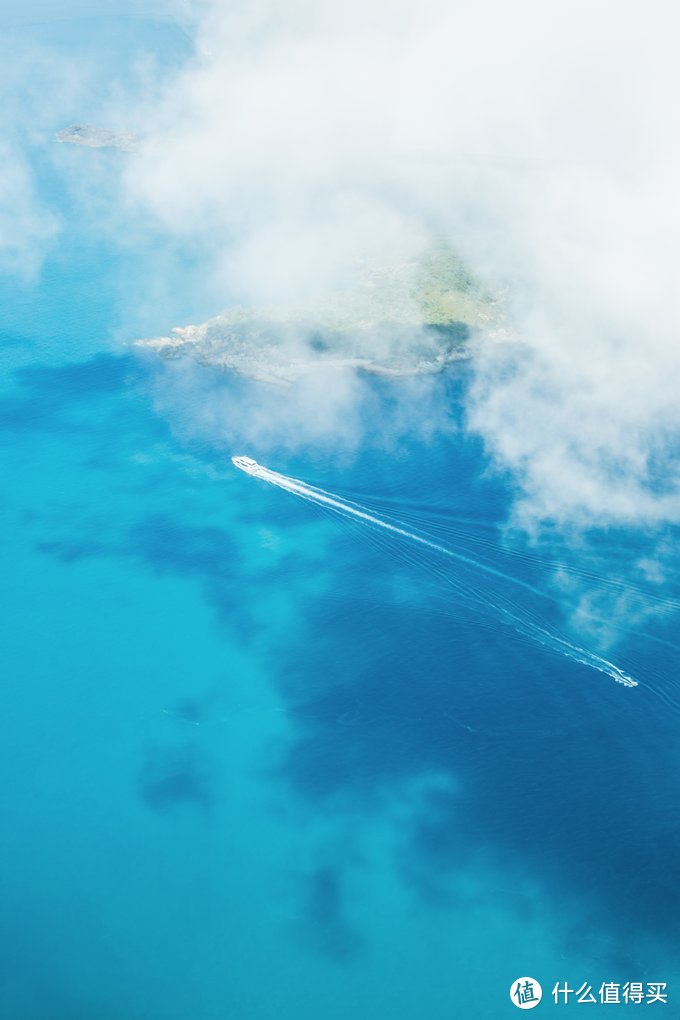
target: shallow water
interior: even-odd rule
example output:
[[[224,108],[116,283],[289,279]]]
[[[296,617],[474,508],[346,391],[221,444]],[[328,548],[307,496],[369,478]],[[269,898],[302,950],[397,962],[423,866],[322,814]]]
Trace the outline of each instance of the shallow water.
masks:
[[[451,587],[458,569],[336,518],[232,470],[220,451],[180,444],[149,408],[151,366],[105,351],[80,361],[35,358],[14,370],[2,403],[6,677],[2,740],[5,834],[3,843],[4,955],[10,963],[1,994],[7,1015],[128,1017],[317,1016],[499,1016],[512,978],[527,972],[542,981],[673,980],[671,956],[677,920],[674,794],[678,779],[671,700],[674,648],[633,635],[619,644],[621,662],[634,665],[642,686],[626,691],[592,669],[542,648]],[[417,501],[424,529],[431,495],[439,534],[446,523],[449,479],[452,520],[475,520],[458,546],[477,555],[473,538],[486,534],[483,556],[508,568],[495,523],[504,517],[507,496],[499,482],[480,477],[483,461],[474,443],[453,437],[428,446],[403,446],[397,458],[368,452],[345,467],[318,465],[313,480],[409,514],[404,492]],[[516,572],[535,583],[550,572],[519,556]],[[513,592],[517,610],[535,613],[535,599],[520,587]],[[646,629],[670,640],[668,617],[663,614]]]

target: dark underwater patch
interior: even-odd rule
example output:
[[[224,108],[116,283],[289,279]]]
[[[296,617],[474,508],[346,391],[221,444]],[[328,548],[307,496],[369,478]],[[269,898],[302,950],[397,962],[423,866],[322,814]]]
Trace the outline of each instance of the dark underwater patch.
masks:
[[[160,513],[146,518],[134,527],[129,534],[130,550],[159,572],[169,572],[223,581],[233,578],[238,560],[235,543],[229,532],[222,528],[212,526],[187,524],[170,515]]]
[[[67,363],[54,366],[30,366],[17,369],[15,376],[21,385],[32,390],[35,394],[56,395],[62,403],[86,399],[92,396],[115,393],[139,378],[141,374],[141,363],[131,356],[100,353],[85,361]]]
[[[360,935],[347,920],[343,884],[343,876],[339,869],[326,864],[316,869],[306,877],[300,932],[303,943],[321,954],[342,962],[349,960],[360,950],[362,944]]]
[[[47,540],[37,542],[35,546],[36,551],[56,558],[66,565],[76,563],[90,558],[108,555],[112,552],[111,547],[100,541],[84,539],[80,540],[65,539],[67,540]]]
[[[141,381],[145,370],[141,362],[130,356],[101,353],[88,360],[57,365],[37,365],[16,369],[13,375],[20,389],[0,399],[0,429],[27,431],[50,428],[61,432],[82,431],[88,428],[67,417],[65,412],[91,400],[96,400],[117,394]]]
[[[141,799],[151,810],[164,812],[182,806],[189,806],[209,812],[215,805],[217,790],[217,769],[212,759],[195,744],[148,748],[138,776],[138,786]]]

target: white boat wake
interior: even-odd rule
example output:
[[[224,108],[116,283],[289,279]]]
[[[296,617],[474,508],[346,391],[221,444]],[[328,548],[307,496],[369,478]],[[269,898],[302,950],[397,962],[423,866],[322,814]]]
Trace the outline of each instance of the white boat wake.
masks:
[[[338,499],[331,494],[299,480],[268,469],[253,459],[245,456],[235,456],[231,458],[234,466],[248,474],[302,498],[330,508],[338,513],[352,517],[405,538],[497,578],[529,590],[539,595],[543,594],[529,584],[475,559],[375,516],[359,506]],[[610,677],[614,681],[627,687],[638,687],[638,682],[614,664],[593,652],[573,643],[566,638],[532,621],[523,620],[507,607],[486,599],[488,603],[517,629],[547,647]]]

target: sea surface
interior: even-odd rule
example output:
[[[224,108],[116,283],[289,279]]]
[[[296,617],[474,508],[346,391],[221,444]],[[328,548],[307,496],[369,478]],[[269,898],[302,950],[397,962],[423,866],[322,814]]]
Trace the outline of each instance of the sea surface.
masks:
[[[669,1004],[607,1005],[608,1015],[680,1016],[678,806],[677,564],[670,551],[655,581],[632,580],[631,565],[672,546],[675,535],[620,530],[588,534],[578,546],[556,533],[535,544],[510,524],[517,491],[465,428],[468,365],[431,383],[451,413],[448,428],[375,440],[391,420],[398,383],[369,378],[365,440],[351,450],[235,445],[232,436],[189,427],[206,387],[174,406],[162,396],[189,371],[182,362],[167,366],[129,346],[152,323],[158,333],[205,310],[189,292],[171,308],[137,300],[155,258],[151,246],[126,249],[94,233],[71,186],[75,158],[109,158],[78,150],[42,172],[63,216],[62,232],[38,279],[0,282],[2,385],[0,406],[2,609],[0,1015],[15,1020],[491,1020],[515,1014],[508,990],[519,976],[533,976],[544,988],[538,1015],[605,1007],[552,1002],[554,984],[600,989],[603,982],[667,982]],[[231,467],[232,454],[246,454],[452,552],[453,556],[250,478]],[[256,399],[257,383],[206,375],[226,407]],[[592,651],[639,681],[629,689],[573,649]],[[187,43],[163,40],[164,60]]]

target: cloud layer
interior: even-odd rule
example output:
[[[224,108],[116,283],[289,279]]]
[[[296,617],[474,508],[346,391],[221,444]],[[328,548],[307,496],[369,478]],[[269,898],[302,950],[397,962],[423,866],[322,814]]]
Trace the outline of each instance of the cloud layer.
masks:
[[[411,256],[444,237],[493,285],[506,287],[521,345],[480,349],[468,419],[501,466],[516,472],[529,516],[570,520],[666,520],[678,517],[680,495],[670,450],[679,428],[677,314],[671,296],[678,268],[677,202],[678,138],[673,111],[679,90],[672,46],[678,16],[670,4],[657,0],[642,11],[633,3],[456,2],[366,3],[226,3],[220,0],[198,9],[196,54],[147,114],[152,137],[130,165],[127,184],[134,201],[174,235],[202,239],[226,297],[249,301],[295,301],[343,286],[357,253],[380,259],[397,250]]]
[[[59,216],[42,195],[36,165],[44,156],[45,142],[41,129],[53,110],[54,101],[48,97],[60,88],[62,96],[70,94],[72,81],[67,68],[61,66],[45,48],[24,41],[23,53],[11,35],[5,34],[0,46],[0,96],[3,102],[3,124],[0,139],[0,273],[26,282],[36,277],[59,229]],[[0,29],[2,25],[2,11],[0,7]]]
[[[519,480],[524,523],[545,519],[581,523],[677,521],[680,505],[676,445],[680,427],[678,325],[673,293],[678,281],[678,75],[673,47],[679,14],[667,0],[652,0],[643,13],[633,2],[575,2],[426,0],[422,3],[291,0],[289,4],[175,0],[148,9],[176,19],[195,38],[194,54],[172,74],[151,66],[137,77],[138,101],[131,110],[129,89],[107,98],[108,126],[142,131],[145,142],[127,158],[122,205],[112,216],[122,237],[152,225],[203,267],[205,294],[220,294],[222,307],[236,301],[280,307],[339,293],[349,286],[358,260],[408,262],[442,241],[452,245],[493,292],[502,289],[519,343],[480,345],[467,407],[469,426],[481,435],[492,457]],[[59,224],[40,197],[30,159],[40,152],[57,106],[73,109],[74,76],[42,53],[32,78],[26,72],[28,60],[5,59],[2,80],[14,114],[6,124],[0,186],[0,267],[26,276],[37,271]],[[324,411],[323,435],[340,434],[366,400],[362,382],[325,372],[297,396],[286,445],[320,434],[303,423]],[[288,427],[278,395],[270,401],[278,435]],[[149,279],[149,294],[164,290]],[[257,420],[269,413],[264,398]]]

